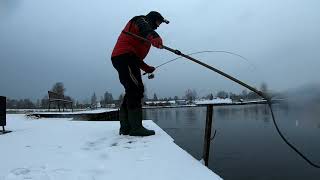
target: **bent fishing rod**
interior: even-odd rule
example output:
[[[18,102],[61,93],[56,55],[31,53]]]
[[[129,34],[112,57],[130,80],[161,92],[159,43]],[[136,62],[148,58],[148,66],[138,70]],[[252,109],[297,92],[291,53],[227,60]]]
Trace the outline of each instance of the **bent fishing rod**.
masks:
[[[196,59],[192,57],[182,53],[178,50],[173,49],[164,45],[161,48],[167,50],[179,56],[181,56],[192,61],[205,67],[227,78],[245,87],[254,92],[269,102],[271,102],[271,98],[264,93],[263,93],[260,91],[233,77],[211,66]],[[122,32],[133,37],[134,37],[143,41],[151,43],[149,40],[137,35],[130,32],[124,31]]]
[[[211,66],[183,53],[176,49],[173,49],[164,45],[162,45],[161,49],[164,49],[169,51],[177,55],[185,58],[203,66],[227,78],[254,92],[261,97],[266,100],[272,116],[273,122],[279,135],[286,144],[308,163],[312,166],[320,169],[320,165],[318,165],[314,163],[310,160],[286,139],[280,130],[275,120],[274,111],[273,113],[272,105],[272,101],[271,96],[268,95],[245,83],[218,69]],[[123,33],[124,33],[131,36],[146,42],[151,43],[148,39],[142,37],[132,33],[131,32],[123,31]]]
[[[208,53],[223,53],[232,55],[240,58],[248,63],[254,68],[256,68],[249,60],[242,56],[233,52],[222,50],[202,50],[204,51],[199,51],[187,54],[189,56],[197,54]],[[180,56],[178,57],[177,57],[173,59],[167,61],[155,67],[155,69],[161,68],[160,67],[177,60],[184,57]],[[146,72],[142,74],[144,75],[148,74],[146,73]]]

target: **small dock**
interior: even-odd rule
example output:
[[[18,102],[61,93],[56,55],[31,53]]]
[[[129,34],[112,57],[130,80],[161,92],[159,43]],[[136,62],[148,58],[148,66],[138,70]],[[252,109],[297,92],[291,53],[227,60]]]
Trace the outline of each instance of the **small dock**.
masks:
[[[175,180],[179,179],[190,180],[222,180],[219,176],[205,166],[199,161],[175,144],[173,139],[158,126],[150,120],[143,121],[144,127],[156,130],[156,135],[147,137],[142,137],[122,136],[118,135],[119,126],[119,122],[111,121],[98,122],[94,121],[72,121],[72,119],[64,118],[51,119],[43,118],[40,119],[27,117],[22,114],[7,114],[7,128],[13,132],[0,136],[0,152],[2,155],[2,162],[8,162],[0,166],[0,178],[13,180],[24,179],[54,180],[73,179],[94,180],[117,179],[148,180],[152,179],[163,180]]]
[[[118,109],[98,109],[96,110],[92,110],[73,112],[33,112],[28,114],[28,116],[33,116],[39,118],[72,118],[75,120],[97,121],[118,121]]]

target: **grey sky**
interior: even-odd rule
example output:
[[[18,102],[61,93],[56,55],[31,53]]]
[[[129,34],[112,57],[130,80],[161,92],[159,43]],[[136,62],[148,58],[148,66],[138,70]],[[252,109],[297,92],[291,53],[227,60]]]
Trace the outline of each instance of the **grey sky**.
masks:
[[[180,50],[186,54],[203,50],[225,50],[237,53],[248,58],[250,63],[229,55],[209,53],[193,56],[228,73],[258,88],[262,82],[266,82],[271,90],[279,91],[311,83],[320,83],[319,77],[320,37],[320,1],[314,0],[226,0],[152,1],[86,0],[73,1],[69,0],[0,0],[0,95],[4,95],[10,98],[42,98],[55,82],[63,82],[67,90],[66,94],[81,100],[88,99],[94,91],[99,98],[106,91],[112,92],[116,99],[123,90],[118,80],[117,74],[110,61],[110,55],[120,32],[129,19],[136,15],[145,14],[152,10],[157,10],[170,21],[169,25],[164,24],[157,30],[166,45]],[[154,92],[160,97],[177,95],[181,97],[188,88],[194,89],[201,95],[220,90],[238,92],[244,88],[194,63],[181,59],[164,66],[156,71],[154,81],[143,78],[150,98]],[[147,64],[156,66],[171,59],[177,57],[173,54],[162,50],[152,48],[146,59]]]

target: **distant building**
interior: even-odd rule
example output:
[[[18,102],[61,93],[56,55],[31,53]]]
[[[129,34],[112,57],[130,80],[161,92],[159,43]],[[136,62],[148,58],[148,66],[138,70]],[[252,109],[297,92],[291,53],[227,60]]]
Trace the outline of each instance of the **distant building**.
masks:
[[[179,105],[187,105],[187,101],[183,99],[179,100],[175,100],[176,104]]]
[[[115,108],[116,106],[116,104],[106,104],[106,108]]]
[[[145,101],[145,103],[144,104],[148,106],[168,106],[171,104],[167,101]]]
[[[172,100],[168,101],[168,104],[172,105],[170,106],[176,105],[176,101],[175,100]]]

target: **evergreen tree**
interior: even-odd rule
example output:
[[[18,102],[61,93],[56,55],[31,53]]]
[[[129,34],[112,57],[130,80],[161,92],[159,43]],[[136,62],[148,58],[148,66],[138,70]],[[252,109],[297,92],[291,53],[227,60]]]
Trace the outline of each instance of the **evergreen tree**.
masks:
[[[154,93],[153,100],[156,101],[158,100],[158,98],[156,94],[157,93]]]

